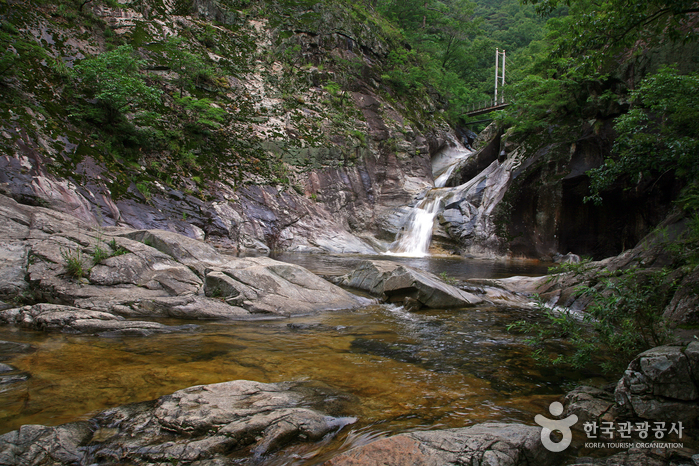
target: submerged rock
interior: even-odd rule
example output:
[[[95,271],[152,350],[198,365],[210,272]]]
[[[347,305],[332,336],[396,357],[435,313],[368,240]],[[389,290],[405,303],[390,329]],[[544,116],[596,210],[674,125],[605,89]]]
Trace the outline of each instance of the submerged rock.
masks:
[[[347,397],[325,386],[309,382],[269,384],[240,380],[209,385],[194,386],[160,398],[153,402],[138,403],[104,411],[89,421],[72,423],[55,427],[27,426],[0,436],[0,464],[30,466],[42,464],[88,464],[101,463],[138,464],[166,463],[188,464],[198,461],[218,461],[222,464],[232,464],[225,455],[236,452],[252,453],[248,460],[236,460],[236,464],[252,464],[266,454],[292,443],[315,441],[354,422],[354,418],[336,416],[344,407]]]
[[[396,302],[405,303],[413,309],[422,307],[441,308],[470,307],[485,301],[481,298],[445,283],[433,274],[388,261],[369,260],[361,262],[355,270],[339,278],[337,283],[344,286],[365,290],[375,295],[385,295],[390,302]]]
[[[561,461],[558,457],[544,448],[540,439],[541,428],[517,424],[495,423],[485,423],[464,428],[408,433],[381,439],[345,452],[324,463],[324,466],[352,466],[356,465],[371,466],[411,466],[415,465],[430,466],[471,465],[506,466],[545,465],[555,465]]]
[[[0,340],[0,361],[7,359],[16,355],[21,354],[28,353],[34,350],[34,349],[31,345],[24,343],[15,342]]]

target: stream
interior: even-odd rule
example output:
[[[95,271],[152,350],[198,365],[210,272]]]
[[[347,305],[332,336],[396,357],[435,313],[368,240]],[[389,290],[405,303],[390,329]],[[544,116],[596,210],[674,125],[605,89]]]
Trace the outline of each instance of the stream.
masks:
[[[0,435],[26,424],[54,425],[89,418],[104,409],[130,403],[151,400],[186,387],[242,379],[269,382],[312,380],[324,383],[353,397],[349,411],[359,420],[325,443],[291,447],[264,463],[309,465],[380,436],[417,429],[461,427],[485,421],[517,421],[529,424],[572,384],[590,375],[538,367],[531,358],[523,336],[507,332],[507,325],[520,319],[539,319],[537,310],[485,306],[458,310],[427,309],[410,313],[395,305],[375,304],[356,311],[328,312],[310,316],[234,322],[159,320],[166,324],[194,323],[200,327],[192,333],[157,334],[146,337],[122,336],[112,338],[36,332],[6,326],[0,327],[0,340],[29,344],[33,350],[20,354],[0,350],[0,362],[12,365],[28,377],[24,381],[0,384]],[[392,253],[377,258],[390,260],[455,279],[506,277],[516,275],[545,275],[547,264],[529,261],[483,260],[428,255],[432,226],[441,201],[432,194],[448,195],[451,188],[434,188],[423,197],[430,202],[416,203],[409,224]],[[320,275],[333,276],[350,272],[361,260],[378,257],[283,254],[276,259],[301,265]],[[452,151],[434,174],[446,173],[469,151]]]
[[[537,367],[528,354],[530,350],[521,336],[508,333],[506,326],[516,319],[535,318],[535,311],[487,306],[465,310],[426,310],[410,313],[393,305],[373,305],[354,312],[331,312],[310,316],[261,321],[225,322],[192,322],[201,326],[196,333],[109,338],[35,332],[0,326],[0,340],[29,343],[35,350],[3,360],[31,376],[26,381],[0,386],[0,434],[27,424],[54,425],[87,418],[106,408],[155,398],[189,386],[242,379],[270,382],[314,379],[355,396],[352,411],[360,420],[339,437],[345,444],[332,446],[333,451],[344,449],[385,433],[427,428],[460,427],[484,421],[507,420],[529,423],[583,374]],[[400,259],[414,266],[435,272],[444,271],[460,278],[472,276],[489,277],[522,274],[540,275],[544,265],[429,257]],[[351,269],[358,257],[284,255],[281,259],[301,262],[315,272],[333,276]],[[183,324],[181,320],[163,323]]]

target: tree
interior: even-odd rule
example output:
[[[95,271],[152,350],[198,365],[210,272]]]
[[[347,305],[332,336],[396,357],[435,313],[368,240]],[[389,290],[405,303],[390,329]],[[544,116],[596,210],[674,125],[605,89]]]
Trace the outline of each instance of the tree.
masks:
[[[177,74],[176,82],[180,92],[180,98],[183,97],[184,90],[191,90],[199,84],[201,80],[208,78],[212,75],[212,70],[199,55],[195,55],[184,49],[184,39],[172,37],[164,44],[170,68]]]
[[[159,103],[162,91],[147,84],[145,77],[140,70],[145,66],[143,60],[137,58],[132,47],[127,44],[108,52],[84,59],[74,67],[73,75],[85,88],[87,95],[95,99],[95,105],[91,107],[85,116],[101,123],[114,124],[128,111],[137,111],[149,106]]]
[[[606,160],[604,164],[590,172],[592,179],[592,200],[601,201],[600,192],[611,185],[619,177],[629,174],[633,179],[652,178],[670,172],[680,179],[690,183],[699,183],[699,93],[699,74],[680,75],[674,67],[663,67],[659,72],[644,79],[631,95],[632,106],[629,112],[616,119],[615,126],[618,136],[614,145],[614,156]]]
[[[689,42],[697,39],[699,33],[695,26],[699,12],[699,4],[694,0],[609,0],[602,2],[594,2],[590,0],[523,0],[524,3],[534,4],[540,14],[548,14],[563,5],[572,7],[577,14],[566,42],[559,42],[555,53],[560,56],[579,56],[588,67],[597,67],[602,66],[620,52],[629,49],[653,46],[668,40],[674,42]]]

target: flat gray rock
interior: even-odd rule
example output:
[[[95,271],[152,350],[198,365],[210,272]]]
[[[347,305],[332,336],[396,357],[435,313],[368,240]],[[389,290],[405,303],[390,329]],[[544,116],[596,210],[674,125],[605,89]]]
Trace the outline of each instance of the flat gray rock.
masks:
[[[339,278],[337,283],[344,286],[365,290],[375,295],[385,295],[390,302],[405,302],[418,303],[415,307],[448,308],[469,307],[485,302],[482,298],[459,289],[444,282],[433,274],[389,261],[369,260],[360,263],[355,270]]]
[[[126,320],[122,317],[103,312],[60,305],[43,303],[31,306],[0,311],[0,324],[12,324],[21,327],[44,331],[58,331],[68,333],[103,334],[108,335],[115,334],[148,335],[155,333],[170,333],[182,331],[191,331],[197,327],[192,325],[174,326],[167,326],[156,322],[136,321]]]
[[[368,299],[356,296],[298,266],[265,258],[240,258],[222,254],[208,244],[176,233],[160,230],[134,230],[126,228],[94,228],[66,214],[43,208],[22,205],[0,194],[0,224],[11,224],[13,228],[0,228],[0,297],[14,298],[31,288],[31,296],[26,297],[27,303],[56,302],[111,315],[84,315],[78,318],[63,312],[60,323],[55,315],[48,319],[48,314],[25,324],[45,328],[60,327],[92,332],[99,324],[107,331],[118,331],[123,324],[104,323],[119,316],[159,317],[163,316],[187,319],[239,319],[256,314],[287,316],[332,310],[355,309],[371,303]],[[71,270],[69,262],[79,266]]]

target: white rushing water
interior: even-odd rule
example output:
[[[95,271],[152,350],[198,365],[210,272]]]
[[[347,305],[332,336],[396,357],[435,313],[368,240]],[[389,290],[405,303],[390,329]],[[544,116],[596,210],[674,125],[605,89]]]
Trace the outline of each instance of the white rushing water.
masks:
[[[422,257],[428,255],[428,251],[431,240],[434,220],[440,209],[440,206],[443,196],[426,196],[410,213],[403,229],[399,234],[396,240],[391,246],[389,254],[400,255],[414,257]]]
[[[461,161],[471,155],[473,152],[460,145],[446,150],[434,158],[432,164],[435,181],[435,187],[426,193],[423,200],[413,207],[404,225],[395,242],[391,244],[388,254],[415,257],[423,257],[429,255],[429,251],[435,219],[441,209],[443,200],[450,195],[452,190],[457,188],[443,188]]]

